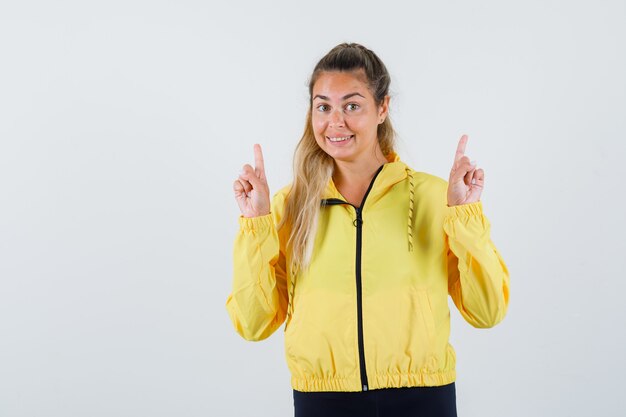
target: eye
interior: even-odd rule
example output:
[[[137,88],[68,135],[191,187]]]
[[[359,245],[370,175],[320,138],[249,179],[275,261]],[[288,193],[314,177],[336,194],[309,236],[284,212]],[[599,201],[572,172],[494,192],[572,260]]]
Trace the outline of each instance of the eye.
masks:
[[[348,109],[349,110],[353,111],[358,109],[360,106],[358,104],[354,103],[351,103],[346,106]]]
[[[326,111],[328,106],[326,104],[322,104],[318,106],[317,105],[317,109],[322,112]]]

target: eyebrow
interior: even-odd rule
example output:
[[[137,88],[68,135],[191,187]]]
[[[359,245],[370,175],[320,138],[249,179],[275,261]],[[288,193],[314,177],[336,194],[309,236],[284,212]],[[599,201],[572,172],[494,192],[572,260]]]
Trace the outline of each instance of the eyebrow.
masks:
[[[349,98],[357,95],[363,98],[366,98],[357,92],[353,92],[342,97],[341,100],[345,100]],[[317,94],[313,99],[314,100],[317,98],[319,98],[323,100],[329,100],[329,98],[325,96]]]

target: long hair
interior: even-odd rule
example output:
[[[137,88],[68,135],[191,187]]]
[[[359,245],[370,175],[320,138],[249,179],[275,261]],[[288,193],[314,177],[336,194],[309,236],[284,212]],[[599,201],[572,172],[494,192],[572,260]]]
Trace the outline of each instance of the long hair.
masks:
[[[291,253],[292,272],[304,269],[310,264],[321,204],[321,198],[334,170],[333,158],[320,148],[316,141],[312,125],[312,94],[315,83],[323,72],[339,71],[348,72],[360,72],[365,75],[368,86],[377,106],[381,105],[385,97],[389,93],[390,77],[385,65],[374,52],[357,43],[342,43],[330,50],[315,66],[309,82],[309,105],[303,134],[295,150],[293,162],[293,182],[285,203],[283,216],[279,225],[279,229],[285,224],[289,224],[291,228],[287,245]],[[378,141],[382,152],[385,156],[394,151],[394,131],[390,120],[387,116],[383,123],[378,125],[377,132]]]

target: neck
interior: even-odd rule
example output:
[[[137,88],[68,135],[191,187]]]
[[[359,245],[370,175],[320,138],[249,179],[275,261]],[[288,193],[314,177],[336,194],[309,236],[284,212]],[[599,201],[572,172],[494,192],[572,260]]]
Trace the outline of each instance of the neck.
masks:
[[[375,154],[368,158],[363,158],[351,161],[334,160],[335,168],[333,174],[333,181],[336,185],[340,186],[344,184],[350,184],[354,186],[365,186],[369,185],[377,170],[384,164],[388,162],[386,158],[383,154],[379,146],[377,146]]]

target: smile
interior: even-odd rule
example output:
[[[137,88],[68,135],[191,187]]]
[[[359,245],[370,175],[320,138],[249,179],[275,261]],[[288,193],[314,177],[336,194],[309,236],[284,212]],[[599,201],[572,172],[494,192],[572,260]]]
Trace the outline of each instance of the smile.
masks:
[[[326,137],[329,141],[334,142],[343,142],[348,140],[354,137],[354,135],[349,135],[351,136],[340,137],[336,137],[330,138],[332,137]]]

